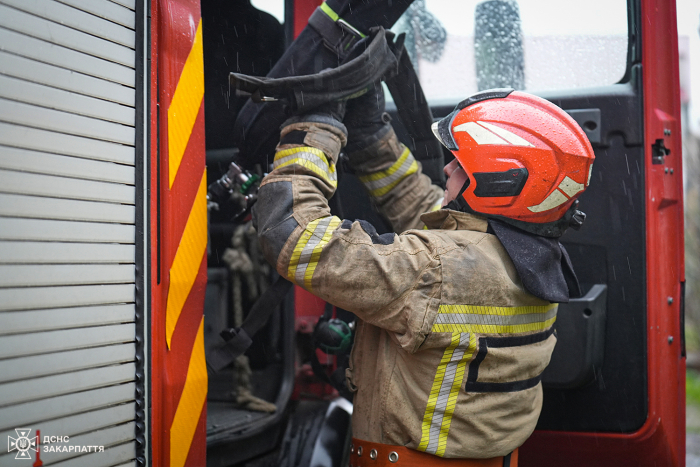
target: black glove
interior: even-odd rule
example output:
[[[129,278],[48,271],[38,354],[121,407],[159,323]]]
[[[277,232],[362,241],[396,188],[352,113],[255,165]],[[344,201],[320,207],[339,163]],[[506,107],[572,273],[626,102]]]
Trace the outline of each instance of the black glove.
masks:
[[[364,149],[383,137],[390,129],[390,117],[385,111],[385,102],[384,93],[381,82],[374,82],[364,94],[356,98],[348,100],[344,123],[348,131],[348,143],[345,151],[349,153]]]
[[[313,109],[307,111],[303,114],[310,115],[325,115],[336,120],[338,122],[342,122],[345,116],[346,112],[346,100],[340,100],[338,101],[333,101],[322,105]]]
[[[293,116],[284,122],[281,129],[280,145],[292,144],[299,145],[309,145],[321,150],[333,164],[337,163],[340,150],[347,144],[347,130],[342,121],[345,111],[346,101],[334,101],[313,108]]]

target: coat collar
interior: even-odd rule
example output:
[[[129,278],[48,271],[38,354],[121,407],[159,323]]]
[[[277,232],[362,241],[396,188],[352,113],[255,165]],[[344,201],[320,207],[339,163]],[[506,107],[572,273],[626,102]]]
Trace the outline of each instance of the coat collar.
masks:
[[[429,229],[456,230],[469,230],[483,232],[487,232],[488,224],[486,218],[472,214],[443,208],[435,211],[422,214],[420,218]]]

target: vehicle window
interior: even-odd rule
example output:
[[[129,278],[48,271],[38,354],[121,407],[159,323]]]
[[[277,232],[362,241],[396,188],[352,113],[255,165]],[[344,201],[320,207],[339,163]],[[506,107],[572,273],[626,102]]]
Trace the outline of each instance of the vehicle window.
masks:
[[[510,87],[531,91],[578,88],[614,84],[624,76],[627,65],[627,6],[625,0],[504,0],[416,0],[391,30],[397,33],[406,32],[407,49],[417,71],[427,98],[432,101],[460,99],[479,90],[497,87]]]
[[[278,20],[281,25],[285,22],[284,13],[285,0],[251,0],[251,4],[256,8],[271,14]]]

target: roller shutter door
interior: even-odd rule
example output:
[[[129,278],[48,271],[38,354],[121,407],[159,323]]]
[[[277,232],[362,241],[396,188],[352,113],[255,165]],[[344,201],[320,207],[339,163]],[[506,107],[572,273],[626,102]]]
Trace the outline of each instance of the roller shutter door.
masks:
[[[141,421],[137,415],[136,311],[137,221],[140,183],[136,167],[137,109],[136,0],[0,0],[0,442],[17,437],[16,428],[28,428],[45,436],[69,436],[69,441],[45,446],[63,448],[40,453],[43,465],[98,466],[137,465],[136,423]],[[18,451],[1,450],[0,465],[14,465]],[[104,446],[104,452],[76,451],[75,446]]]

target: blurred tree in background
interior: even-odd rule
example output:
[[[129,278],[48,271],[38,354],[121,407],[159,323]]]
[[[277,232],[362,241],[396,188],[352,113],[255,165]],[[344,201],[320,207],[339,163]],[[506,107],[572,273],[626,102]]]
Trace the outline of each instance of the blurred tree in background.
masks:
[[[686,284],[685,299],[686,333],[688,351],[700,353],[700,121],[697,121],[697,108],[700,104],[697,100],[700,78],[697,74],[697,65],[694,61],[699,58],[690,52],[697,49],[698,40],[700,36],[700,18],[698,14],[698,5],[687,1],[678,1],[679,32],[679,63],[681,98],[681,110],[683,149],[685,202],[685,268]],[[700,366],[700,359],[691,357],[688,361],[689,366]]]
[[[684,127],[683,141],[685,180],[685,260],[686,282],[685,305],[688,346],[690,350],[699,351],[700,347],[700,138],[688,130],[688,124]]]

